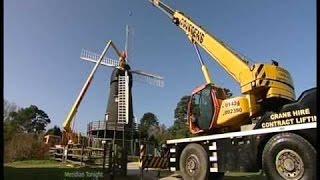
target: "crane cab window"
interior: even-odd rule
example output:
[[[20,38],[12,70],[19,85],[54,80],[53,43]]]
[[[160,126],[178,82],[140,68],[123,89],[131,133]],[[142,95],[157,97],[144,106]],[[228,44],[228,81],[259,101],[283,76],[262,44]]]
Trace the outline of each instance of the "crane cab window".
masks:
[[[214,107],[212,103],[211,91],[211,87],[209,86],[207,86],[207,87],[197,93],[193,95],[192,102],[192,114],[194,117],[199,128],[204,130],[209,129],[214,111]]]

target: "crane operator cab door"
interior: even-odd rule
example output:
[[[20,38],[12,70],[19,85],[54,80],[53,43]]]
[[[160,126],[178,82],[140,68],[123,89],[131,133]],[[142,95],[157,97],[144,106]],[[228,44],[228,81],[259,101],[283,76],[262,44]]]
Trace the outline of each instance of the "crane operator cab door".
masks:
[[[201,86],[194,90],[188,104],[188,119],[190,132],[193,134],[197,134],[207,132],[213,129],[216,125],[216,121],[218,114],[220,110],[221,102],[227,97],[224,89],[217,87],[212,84],[207,84]]]

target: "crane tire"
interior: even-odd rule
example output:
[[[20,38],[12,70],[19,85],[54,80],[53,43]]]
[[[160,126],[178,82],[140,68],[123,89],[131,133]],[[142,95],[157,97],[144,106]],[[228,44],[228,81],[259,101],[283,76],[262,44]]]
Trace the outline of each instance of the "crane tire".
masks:
[[[302,137],[296,134],[292,133],[281,133],[273,136],[266,144],[263,151],[262,158],[262,167],[266,174],[269,179],[275,179],[306,180],[311,180],[316,179],[316,161],[315,159],[316,155],[316,151],[314,147],[306,140]]]
[[[179,164],[181,174],[184,180],[204,180],[208,179],[209,171],[208,155],[204,148],[200,145],[195,143],[191,143],[184,148],[181,154]]]

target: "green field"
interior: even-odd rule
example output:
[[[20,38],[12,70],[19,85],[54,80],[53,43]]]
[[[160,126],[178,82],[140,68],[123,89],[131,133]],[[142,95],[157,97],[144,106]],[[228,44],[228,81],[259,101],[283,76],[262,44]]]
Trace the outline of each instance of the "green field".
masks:
[[[63,164],[53,160],[27,160],[23,161],[18,161],[10,163],[5,164],[5,167],[20,168],[41,168],[45,167],[46,168],[68,168],[68,166],[63,165]]]

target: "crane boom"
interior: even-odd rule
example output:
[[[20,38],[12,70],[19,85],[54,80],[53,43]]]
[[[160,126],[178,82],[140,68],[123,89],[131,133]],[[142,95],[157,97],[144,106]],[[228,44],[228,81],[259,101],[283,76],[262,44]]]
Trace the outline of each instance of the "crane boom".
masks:
[[[238,82],[242,82],[240,77],[242,71],[250,71],[247,61],[238,56],[234,51],[229,48],[217,38],[207,32],[199,26],[194,23],[191,19],[185,16],[180,12],[176,12],[173,17],[175,24],[179,26],[183,30],[187,33],[188,37],[192,42],[197,44],[203,48],[211,57],[214,57],[217,62]]]
[[[63,124],[63,129],[67,132],[72,132],[72,128],[71,126],[73,122],[79,106],[81,102],[91,83],[93,79],[95,73],[98,67],[101,63],[104,58],[105,55],[110,46],[111,45],[115,50],[118,55],[121,56],[121,53],[120,53],[112,42],[113,41],[108,41],[108,42],[106,46],[95,65],[88,77],[76,100],[73,105],[68,115]]]
[[[211,57],[214,57],[219,64],[238,82],[241,82],[240,77],[241,72],[246,71],[250,71],[249,64],[247,60],[240,56],[234,51],[224,43],[214,36],[205,31],[202,27],[198,25],[194,22],[188,17],[184,15],[184,13],[174,10],[167,5],[160,1],[155,0],[153,1],[150,0],[155,6],[159,8],[167,14],[177,26],[179,26],[187,35],[191,42],[197,44],[203,48]],[[229,63],[232,62],[232,64]]]
[[[272,64],[256,64],[250,65],[248,61],[212,34],[208,33],[204,28],[197,24],[182,12],[173,9],[159,0],[149,0],[153,5],[165,13],[173,22],[176,25],[185,32],[190,41],[194,44],[198,45],[204,49],[213,59],[217,61],[220,66],[237,82],[240,84],[242,94],[249,95],[252,102],[253,103],[262,99],[272,99],[276,98],[291,101],[295,99],[294,87],[290,73],[282,67],[279,67],[277,62],[273,62]],[[206,76],[205,72],[203,76]]]

